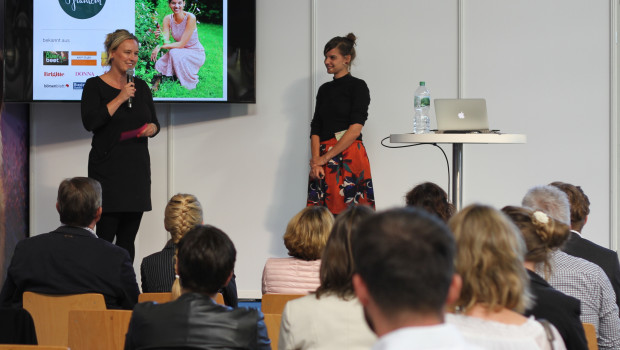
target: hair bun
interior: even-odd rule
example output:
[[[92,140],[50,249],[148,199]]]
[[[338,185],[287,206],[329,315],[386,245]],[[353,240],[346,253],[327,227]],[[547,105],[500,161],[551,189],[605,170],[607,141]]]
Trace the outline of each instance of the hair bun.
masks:
[[[551,250],[561,246],[569,235],[571,229],[566,225],[553,219],[541,211],[538,210],[532,213],[532,223],[538,235],[543,243]]]
[[[351,40],[354,44],[356,43],[356,39],[357,39],[355,35],[353,33],[349,33],[348,35],[347,33],[346,39]]]

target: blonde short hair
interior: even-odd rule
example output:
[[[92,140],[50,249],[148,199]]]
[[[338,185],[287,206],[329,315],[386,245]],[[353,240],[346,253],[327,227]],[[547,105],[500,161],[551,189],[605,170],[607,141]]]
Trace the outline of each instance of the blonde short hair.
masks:
[[[311,206],[305,208],[295,215],[288,223],[283,239],[289,255],[293,257],[309,261],[320,259],[334,222],[334,218],[330,211],[325,207],[319,206]]]
[[[499,211],[489,206],[474,204],[465,208],[452,217],[448,223],[455,236],[457,248],[455,263],[456,272],[462,276],[463,284],[460,296],[454,306],[464,313],[468,311],[477,304],[482,304],[490,310],[497,310],[503,307],[522,313],[529,305],[531,299],[529,291],[529,279],[523,264],[523,258],[526,251],[524,242],[518,229],[506,216]]]
[[[104,42],[104,47],[108,58],[112,52],[117,49],[120,45],[122,43],[126,40],[134,40],[139,46],[139,41],[135,35],[124,29],[118,29],[113,32],[108,34],[107,34],[106,38]],[[111,65],[112,58],[107,60],[107,65]]]
[[[169,201],[165,209],[164,227],[171,235],[173,241],[176,245],[186,232],[203,222],[203,213],[201,205],[197,198],[190,194],[175,194]]]

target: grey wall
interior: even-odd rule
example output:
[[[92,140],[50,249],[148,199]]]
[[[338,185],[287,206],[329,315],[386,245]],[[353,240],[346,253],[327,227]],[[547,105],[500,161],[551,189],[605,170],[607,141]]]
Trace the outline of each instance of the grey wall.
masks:
[[[322,47],[329,38],[353,31],[358,37],[358,58],[351,73],[367,81],[371,92],[370,116],[363,132],[372,167],[378,210],[402,205],[404,192],[421,181],[435,181],[446,189],[448,176],[442,153],[430,146],[387,150],[379,141],[390,134],[411,132],[413,93],[420,79],[426,81],[434,98],[456,98],[461,77],[461,97],[486,97],[491,127],[505,132],[526,134],[529,142],[524,145],[464,145],[464,204],[481,201],[498,207],[518,203],[530,186],[560,180],[581,185],[590,198],[592,213],[583,233],[596,242],[609,247],[610,227],[610,24],[610,2],[572,0],[524,1],[463,0],[463,22],[458,26],[458,1],[393,0],[389,1],[352,0],[326,1],[257,0],[257,101],[256,105],[161,104],[157,110],[163,130],[150,144],[153,178],[153,211],[145,215],[137,241],[136,270],[143,256],[161,249],[167,239],[163,226],[163,209],[170,193],[187,192],[196,194],[205,208],[206,220],[230,234],[239,251],[236,272],[241,296],[259,296],[263,263],[269,256],[286,256],[281,240],[288,219],[304,207],[309,155],[309,124],[316,88],[329,79],[322,64]],[[90,135],[82,129],[78,104],[33,104],[32,109],[31,161],[31,229],[33,234],[49,231],[59,223],[54,209],[55,191],[61,178],[85,174]],[[459,70],[459,28],[463,37],[462,63]],[[443,146],[450,158],[452,147]]]

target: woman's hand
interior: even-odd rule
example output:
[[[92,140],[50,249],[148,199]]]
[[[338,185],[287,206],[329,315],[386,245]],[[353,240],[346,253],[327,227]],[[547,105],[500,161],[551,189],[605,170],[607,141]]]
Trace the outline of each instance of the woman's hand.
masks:
[[[139,137],[149,137],[154,135],[157,131],[157,126],[153,123],[149,123],[145,129],[140,133],[136,136]]]
[[[310,173],[310,177],[314,179],[323,179],[325,176],[325,172],[323,166],[317,166],[312,166]]]
[[[158,44],[152,52],[151,57],[151,61],[155,62],[157,60],[157,56],[161,48]]]
[[[121,98],[123,102],[128,100],[131,97],[135,97],[135,91],[136,91],[134,82],[127,82],[120,91],[119,95]]]
[[[323,156],[315,156],[317,157],[312,157],[310,161],[310,166],[311,168],[315,166],[322,166],[326,164],[327,164],[328,160]]]
[[[159,39],[159,37],[161,33],[161,31],[159,27],[159,25],[158,23],[156,31],[154,33],[156,39]]]

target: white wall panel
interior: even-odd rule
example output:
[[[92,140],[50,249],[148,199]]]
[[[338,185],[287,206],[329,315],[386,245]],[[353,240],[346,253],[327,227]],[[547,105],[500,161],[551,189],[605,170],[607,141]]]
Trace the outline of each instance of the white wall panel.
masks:
[[[604,1],[585,2],[577,1],[537,1],[501,2],[490,0],[466,1],[464,34],[465,58],[464,97],[486,97],[491,127],[507,132],[524,133],[529,138],[526,145],[499,146],[479,145],[465,147],[465,166],[464,197],[467,202],[480,201],[500,207],[509,204],[518,204],[529,187],[554,181],[564,181],[582,186],[591,201],[591,214],[584,231],[587,237],[607,247],[609,243],[609,124],[610,106],[609,85],[610,78],[609,57],[609,3]]]

